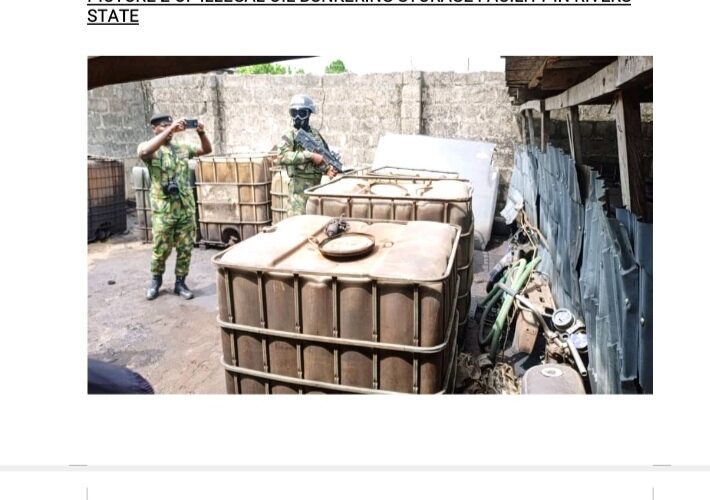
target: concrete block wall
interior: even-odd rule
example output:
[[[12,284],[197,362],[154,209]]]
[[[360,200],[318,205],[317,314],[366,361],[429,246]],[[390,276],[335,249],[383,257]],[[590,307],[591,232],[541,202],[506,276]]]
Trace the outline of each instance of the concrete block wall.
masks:
[[[205,123],[206,129],[210,131],[210,139],[215,142],[219,140],[218,132],[221,124],[216,96],[217,75],[211,74],[199,74],[152,80],[144,83],[148,90],[146,94],[147,106],[150,110],[149,116],[156,112],[165,112],[170,114],[176,119],[183,117],[190,118],[197,117]],[[196,146],[200,144],[199,138],[194,130],[188,130],[180,134],[179,141]],[[148,126],[148,131],[142,142],[154,135]]]
[[[387,133],[417,134],[492,142],[496,144],[495,164],[501,175],[498,205],[503,205],[513,165],[513,144],[520,142],[514,109],[510,104],[503,73],[404,72],[398,73],[359,75],[349,73],[333,75],[263,75],[209,74],[189,75],[99,88],[88,92],[88,153],[124,159],[128,176],[132,166],[139,163],[136,153],[137,144],[153,136],[147,121],[154,111],[170,112],[174,116],[199,117],[205,124],[217,155],[246,151],[268,151],[279,143],[282,133],[291,126],[286,107],[293,94],[302,93],[310,94],[316,102],[317,112],[311,119],[333,149],[339,150],[346,165],[360,166],[372,163],[379,137]],[[611,164],[618,161],[613,117],[605,106],[581,106],[584,157],[591,164]],[[551,144],[568,149],[566,125],[561,115],[552,112]],[[652,151],[652,106],[642,106],[644,120],[645,154],[650,162]],[[180,140],[196,145],[200,142],[193,131],[181,134]],[[130,186],[125,192],[132,198]]]
[[[405,72],[398,73],[363,75],[350,74],[326,75],[256,75],[208,74],[181,76],[100,88],[89,92],[89,152],[125,159],[127,172],[138,162],[135,152],[138,144],[153,135],[146,123],[154,111],[168,112],[175,116],[199,117],[205,124],[217,155],[246,151],[267,151],[277,145],[284,131],[291,126],[287,107],[292,94],[305,93],[314,97],[318,110],[311,120],[313,125],[320,129],[332,149],[338,149],[347,165],[360,166],[372,163],[379,138],[386,133],[433,135],[443,137],[491,140],[499,145],[497,164],[504,169],[512,166],[511,133],[515,132],[513,125],[504,121],[513,117],[505,95],[503,74],[475,73],[471,74]],[[180,140],[193,144],[199,143],[196,134],[189,132],[181,134]]]
[[[477,140],[496,144],[494,163],[501,176],[499,191],[499,204],[501,209],[512,172],[513,162],[513,144],[520,141],[515,120],[514,108],[510,104],[503,73],[488,72],[466,73],[444,72],[446,73],[423,73],[422,114],[422,134],[452,138]]]
[[[87,151],[88,155],[105,156],[123,160],[126,173],[126,193],[128,198],[134,198],[131,186],[130,172],[133,166],[139,163],[136,151],[138,144],[149,137],[149,127],[146,125],[150,111],[146,98],[144,85],[140,83],[128,83],[126,84],[101,87],[88,92],[88,128]]]
[[[416,133],[419,124],[418,105],[418,75],[398,74],[364,75],[345,74],[337,75],[220,75],[219,98],[222,111],[224,133],[222,143],[222,152],[235,152],[243,149],[268,150],[279,143],[282,135],[291,125],[287,110],[289,100],[295,93],[309,94],[316,102],[317,113],[311,117],[311,124],[320,130],[331,148],[338,150],[347,164],[358,165],[371,163],[379,137],[386,133]]]

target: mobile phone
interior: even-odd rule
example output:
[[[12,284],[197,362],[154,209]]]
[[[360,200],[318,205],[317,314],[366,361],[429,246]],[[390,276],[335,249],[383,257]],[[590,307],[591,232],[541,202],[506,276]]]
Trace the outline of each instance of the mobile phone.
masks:
[[[186,124],[185,126],[186,128],[187,129],[196,129],[198,125],[198,119],[187,119],[185,120]]]

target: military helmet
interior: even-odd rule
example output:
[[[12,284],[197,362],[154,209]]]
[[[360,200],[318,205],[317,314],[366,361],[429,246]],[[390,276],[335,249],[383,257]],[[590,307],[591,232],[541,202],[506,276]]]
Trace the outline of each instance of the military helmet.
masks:
[[[312,98],[307,95],[303,94],[298,94],[293,96],[290,102],[289,106],[289,110],[294,109],[308,109],[312,113],[316,113],[316,107],[314,102]]]

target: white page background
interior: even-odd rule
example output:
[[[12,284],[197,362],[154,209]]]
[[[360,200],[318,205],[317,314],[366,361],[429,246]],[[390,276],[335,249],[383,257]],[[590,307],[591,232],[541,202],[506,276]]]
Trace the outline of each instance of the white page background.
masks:
[[[4,140],[2,332],[0,339],[0,437],[0,464],[183,465],[481,465],[708,464],[706,327],[702,313],[707,310],[704,294],[705,215],[708,169],[704,77],[707,72],[701,46],[708,37],[700,2],[634,0],[631,8],[409,7],[143,7],[138,27],[86,26],[86,5],[34,0],[5,5],[2,133]],[[87,55],[197,55],[334,54],[347,63],[349,54],[368,54],[378,60],[415,54],[445,53],[501,55],[654,55],[655,219],[655,395],[630,397],[286,397],[171,396],[143,397],[87,397],[86,390],[87,287],[85,223],[86,63]]]

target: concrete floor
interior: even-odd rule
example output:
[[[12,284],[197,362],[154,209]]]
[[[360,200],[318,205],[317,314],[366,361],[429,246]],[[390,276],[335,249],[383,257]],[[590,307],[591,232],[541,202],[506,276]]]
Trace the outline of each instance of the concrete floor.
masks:
[[[136,227],[135,213],[129,213],[127,234],[114,236],[104,242],[88,244],[88,352],[91,357],[125,366],[143,375],[153,386],[157,393],[225,393],[224,373],[220,363],[221,351],[219,332],[215,319],[217,314],[215,276],[215,269],[209,260],[220,250],[194,248],[187,284],[195,294],[195,299],[186,301],[171,292],[174,282],[174,252],[168,261],[161,294],[153,301],[145,300],[145,292],[150,280],[149,268],[151,245],[142,243]],[[472,312],[478,300],[485,296],[485,288],[489,271],[505,252],[506,244],[493,242],[485,252],[476,251],[474,257],[474,282],[472,288]],[[465,351],[477,353],[474,320],[469,319],[468,334],[464,344]]]

